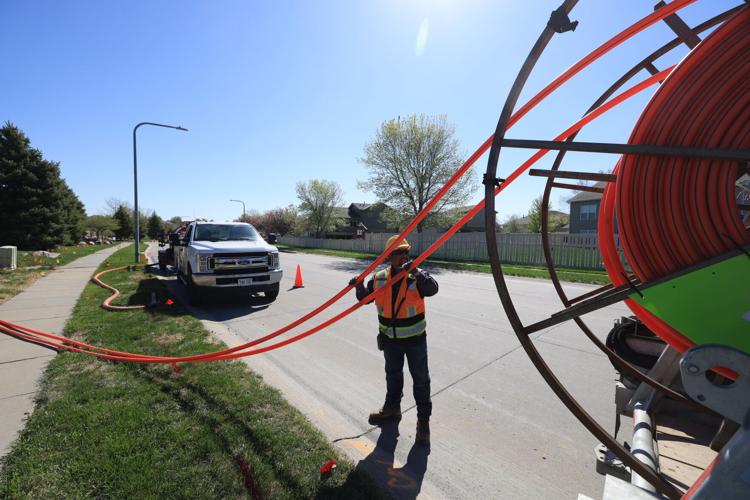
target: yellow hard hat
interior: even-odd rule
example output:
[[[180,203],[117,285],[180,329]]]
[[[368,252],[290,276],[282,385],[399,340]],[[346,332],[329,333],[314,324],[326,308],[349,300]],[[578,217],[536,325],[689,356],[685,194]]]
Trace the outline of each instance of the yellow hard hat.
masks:
[[[400,244],[391,250],[392,251],[398,249],[403,249],[410,250],[411,246],[410,245],[406,239],[404,239],[399,243]],[[385,248],[386,249],[387,249],[397,240],[398,236],[399,235],[394,235],[389,238],[386,243]]]

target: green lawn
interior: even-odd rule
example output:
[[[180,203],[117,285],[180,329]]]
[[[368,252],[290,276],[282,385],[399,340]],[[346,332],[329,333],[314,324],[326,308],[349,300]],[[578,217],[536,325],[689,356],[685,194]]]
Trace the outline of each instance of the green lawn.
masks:
[[[25,251],[19,251],[17,257],[17,268],[14,270],[0,269],[0,303],[3,303],[29,286],[38,279],[57,267],[67,264],[77,259],[108,247],[108,245],[83,245],[79,246],[68,246],[58,247],[55,252],[60,253],[59,257],[54,259],[50,258],[33,256],[31,252]]]
[[[564,281],[597,284],[601,285],[611,283],[606,273],[602,271],[567,269],[558,268],[557,272],[559,279]],[[336,250],[296,247],[285,245],[277,245],[280,249],[305,253],[345,257],[368,260],[373,260],[376,254],[342,250]],[[435,260],[427,259],[426,264],[433,267],[463,271],[491,273],[491,266],[487,263]],[[505,275],[549,279],[549,273],[546,267],[536,266],[526,266],[511,264],[503,264],[502,268]]]
[[[52,360],[42,380],[36,408],[10,454],[5,458],[0,479],[0,498],[307,498],[381,498],[380,490],[349,461],[337,454],[326,438],[278,393],[238,360],[182,365],[179,374],[169,366],[128,364],[103,361],[75,353],[61,353]],[[84,291],[65,330],[65,335],[121,350],[166,355],[191,355],[223,348],[179,302],[152,310],[106,312],[98,305],[109,293],[90,283]],[[105,280],[120,289],[125,298],[122,303],[145,303],[154,291],[162,304],[168,295],[162,282],[140,271],[119,271],[105,276]],[[131,263],[131,247],[119,251],[109,259],[114,267]],[[321,477],[319,469],[331,456],[339,465],[330,477]]]

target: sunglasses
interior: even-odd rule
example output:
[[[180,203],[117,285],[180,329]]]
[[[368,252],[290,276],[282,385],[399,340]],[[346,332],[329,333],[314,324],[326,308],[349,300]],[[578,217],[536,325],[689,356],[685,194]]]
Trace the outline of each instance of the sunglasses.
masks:
[[[390,255],[393,256],[404,255],[408,255],[409,251],[410,250],[404,249],[398,249],[393,251],[392,251]]]

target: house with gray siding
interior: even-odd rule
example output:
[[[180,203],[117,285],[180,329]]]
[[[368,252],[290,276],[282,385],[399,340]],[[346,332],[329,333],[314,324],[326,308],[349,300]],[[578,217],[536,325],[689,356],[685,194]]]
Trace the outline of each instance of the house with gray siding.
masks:
[[[597,192],[582,191],[569,199],[570,208],[569,233],[573,234],[588,233],[596,233],[602,194]],[[600,188],[606,187],[604,182],[598,182],[593,186]]]

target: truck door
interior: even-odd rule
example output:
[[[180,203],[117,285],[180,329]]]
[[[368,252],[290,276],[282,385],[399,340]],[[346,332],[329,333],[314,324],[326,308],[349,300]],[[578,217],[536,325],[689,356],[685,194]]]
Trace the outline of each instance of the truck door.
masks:
[[[191,224],[188,228],[183,239],[181,240],[181,244],[175,248],[175,255],[177,270],[184,275],[187,275],[188,250],[188,246],[191,242],[194,228],[194,224]]]

